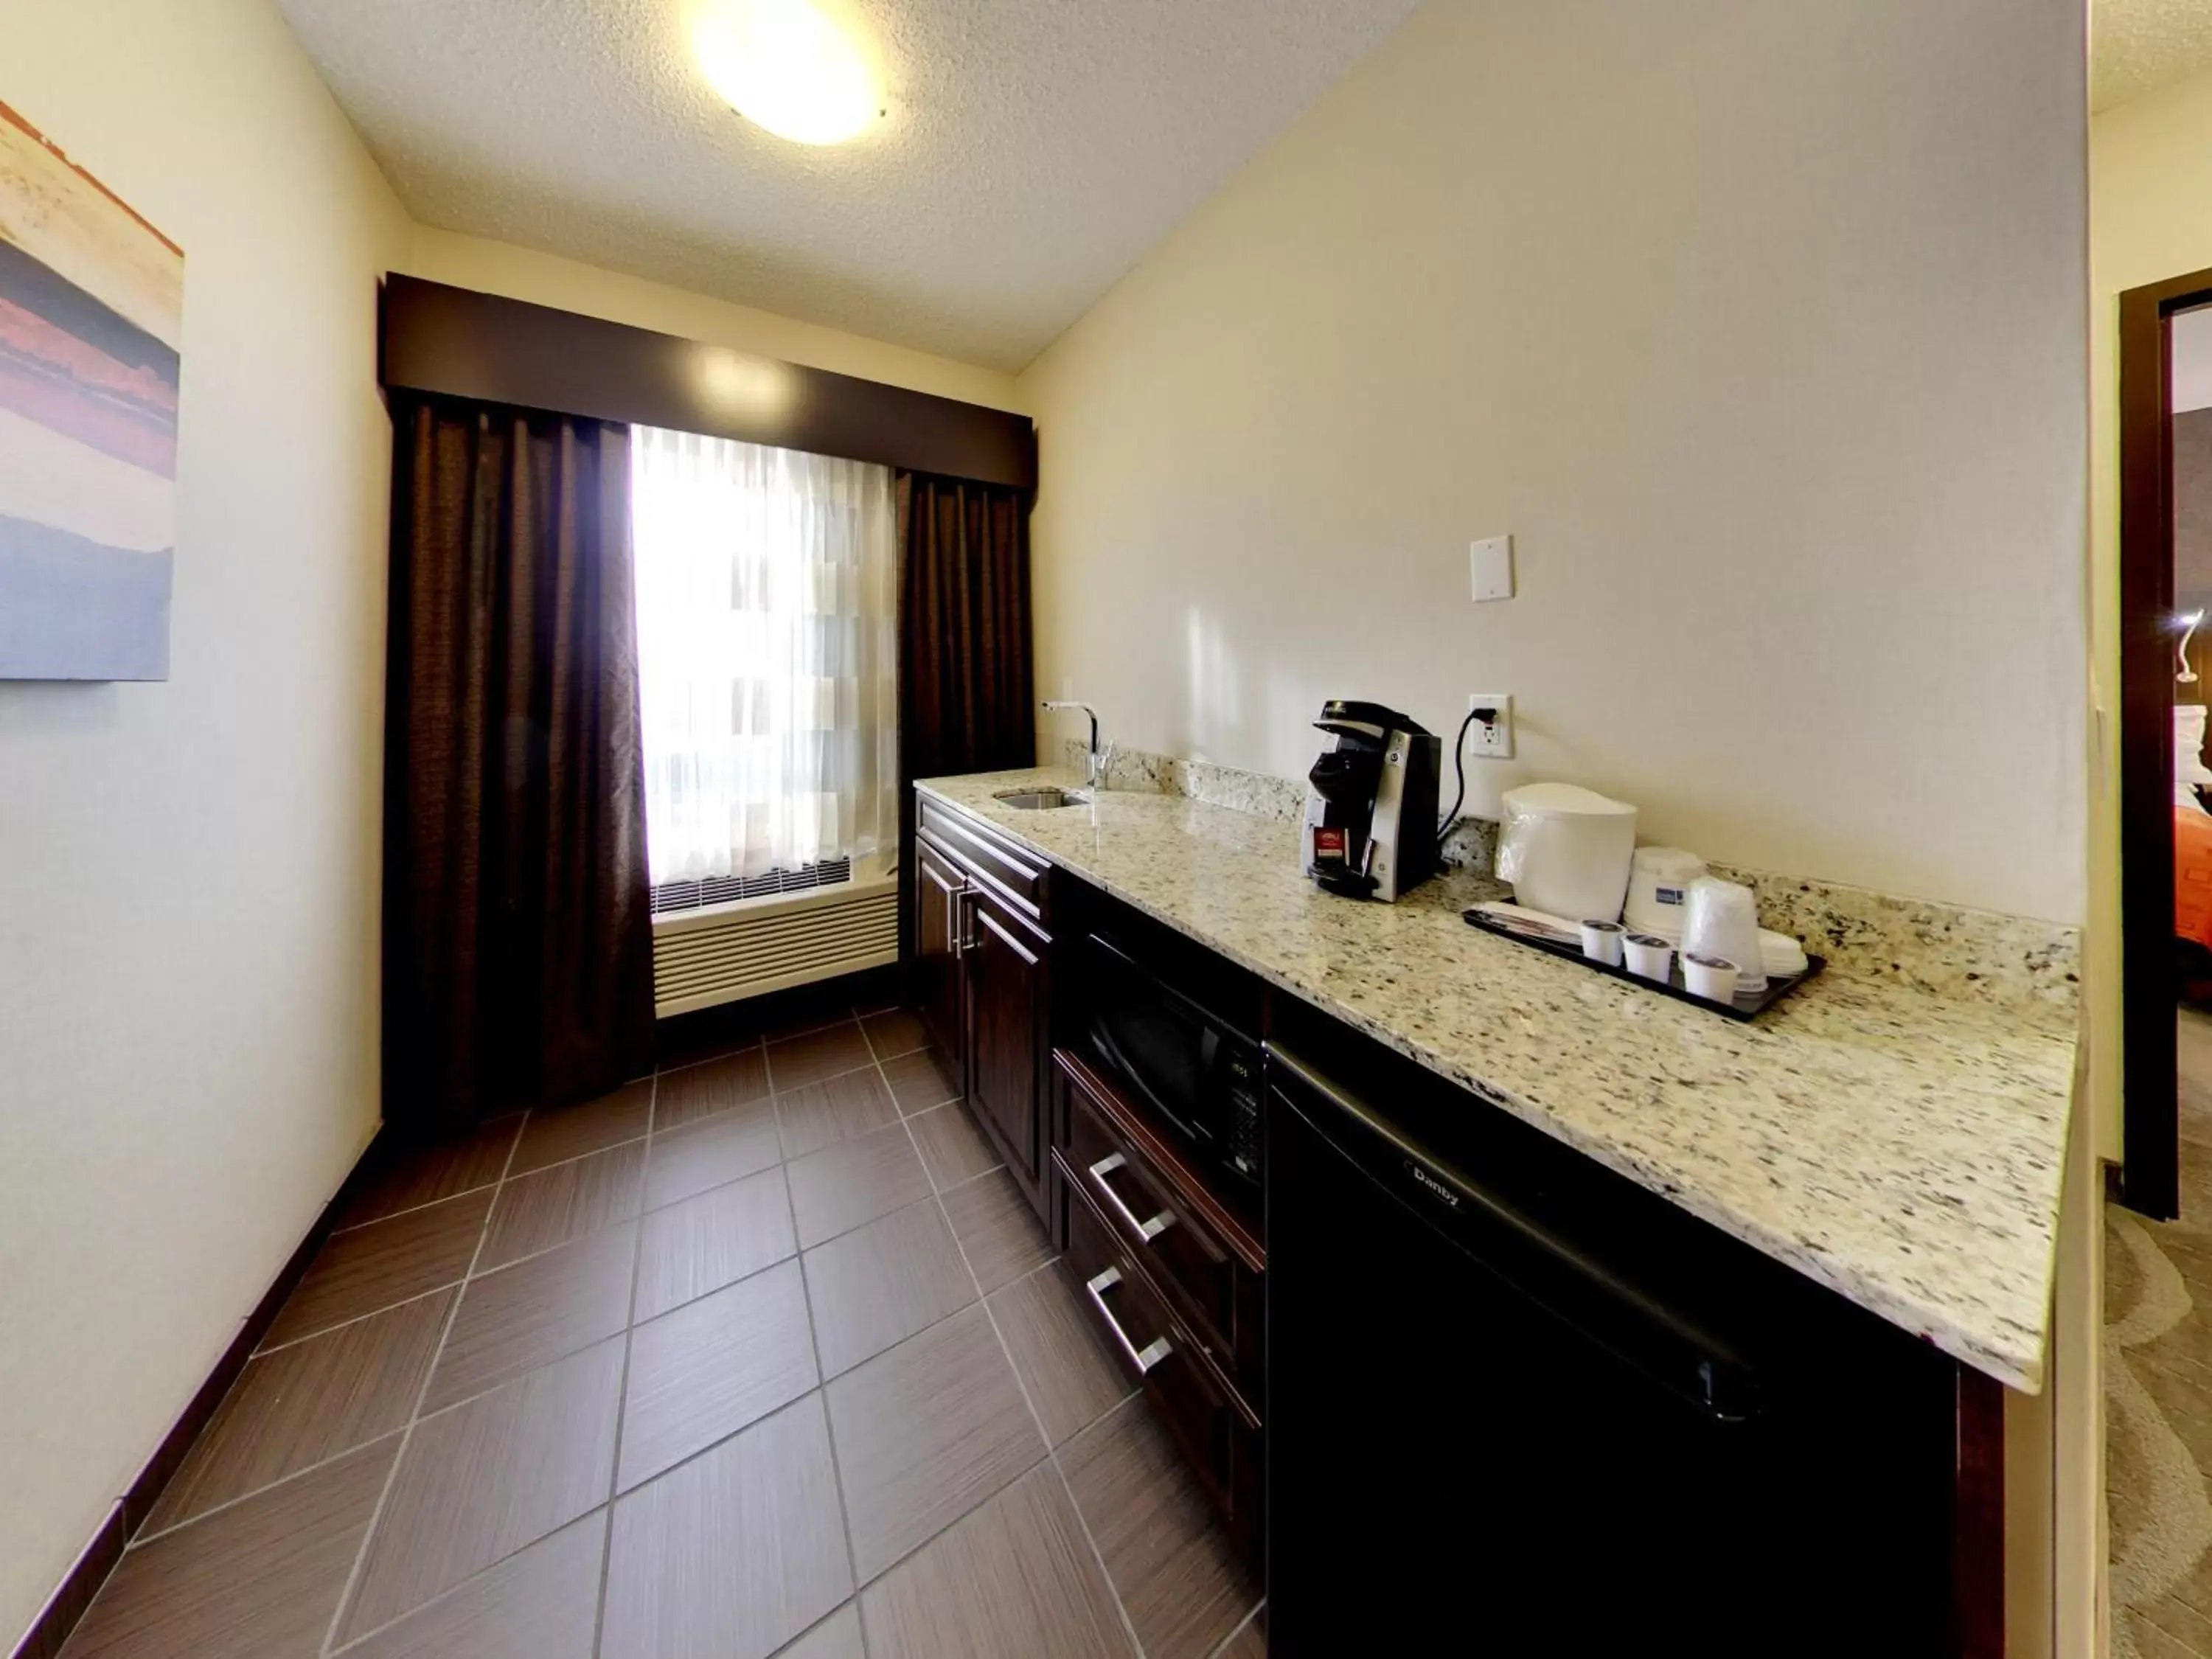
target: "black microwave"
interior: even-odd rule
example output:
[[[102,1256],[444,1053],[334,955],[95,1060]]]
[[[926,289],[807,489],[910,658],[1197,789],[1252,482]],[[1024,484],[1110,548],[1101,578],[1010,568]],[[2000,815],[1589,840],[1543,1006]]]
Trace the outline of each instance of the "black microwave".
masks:
[[[1255,1038],[1213,1013],[1110,940],[1094,933],[1088,937],[1085,963],[1089,1015],[1086,1045],[1106,1076],[1189,1143],[1201,1163],[1255,1187],[1261,1180],[1261,1048]]]

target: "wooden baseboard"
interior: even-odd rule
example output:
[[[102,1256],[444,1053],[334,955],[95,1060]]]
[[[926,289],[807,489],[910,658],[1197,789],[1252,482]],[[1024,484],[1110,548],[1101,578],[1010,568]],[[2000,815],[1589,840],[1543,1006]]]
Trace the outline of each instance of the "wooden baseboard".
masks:
[[[11,1659],[58,1659],[63,1646],[121,1557],[128,1540],[151,1512],[196,1439],[207,1425],[347,1206],[367,1182],[388,1140],[386,1128],[380,1127],[336,1194],[332,1196],[122,1497],[113,1502],[100,1527],[14,1648]]]

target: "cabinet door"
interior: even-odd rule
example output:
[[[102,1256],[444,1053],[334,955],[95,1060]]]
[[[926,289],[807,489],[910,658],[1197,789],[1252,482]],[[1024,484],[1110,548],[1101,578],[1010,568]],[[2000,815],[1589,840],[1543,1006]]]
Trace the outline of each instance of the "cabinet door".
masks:
[[[916,911],[913,936],[915,942],[915,988],[918,1012],[964,1093],[966,1039],[961,953],[966,880],[957,867],[926,842],[917,843],[914,897]]]
[[[1041,1216],[1043,1212],[1042,1075],[1048,1032],[1048,1005],[1044,938],[989,893],[976,890],[968,897],[973,916],[965,960],[970,1036],[967,1097],[998,1139],[1012,1173]]]

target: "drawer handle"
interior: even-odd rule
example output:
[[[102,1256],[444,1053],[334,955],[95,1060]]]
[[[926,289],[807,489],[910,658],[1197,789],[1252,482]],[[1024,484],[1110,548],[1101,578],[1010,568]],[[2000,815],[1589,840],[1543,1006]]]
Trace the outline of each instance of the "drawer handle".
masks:
[[[1164,1209],[1148,1220],[1140,1221],[1105,1177],[1127,1165],[1127,1158],[1117,1152],[1090,1165],[1089,1171],[1097,1187],[1124,1221],[1148,1244],[1175,1223],[1176,1216]]]
[[[1110,1266],[1087,1281],[1085,1288],[1096,1307],[1141,1377],[1147,1374],[1171,1354],[1172,1347],[1166,1336],[1161,1335],[1140,1350],[1132,1341],[1104,1300],[1105,1292],[1122,1283],[1122,1274],[1117,1267]]]

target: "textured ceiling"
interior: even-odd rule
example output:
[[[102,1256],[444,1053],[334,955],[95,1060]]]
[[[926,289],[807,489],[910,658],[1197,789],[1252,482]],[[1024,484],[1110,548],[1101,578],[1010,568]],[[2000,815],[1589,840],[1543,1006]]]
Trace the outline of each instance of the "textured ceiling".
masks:
[[[2091,8],[2091,106],[2099,112],[2212,68],[2212,0],[2094,0]]]
[[[432,226],[506,240],[1002,370],[1022,368],[1168,232],[1413,10],[1416,0],[848,0],[884,64],[889,113],[874,131],[847,146],[810,149],[771,137],[732,112],[702,81],[685,43],[679,0],[278,0],[297,35],[414,216]]]

